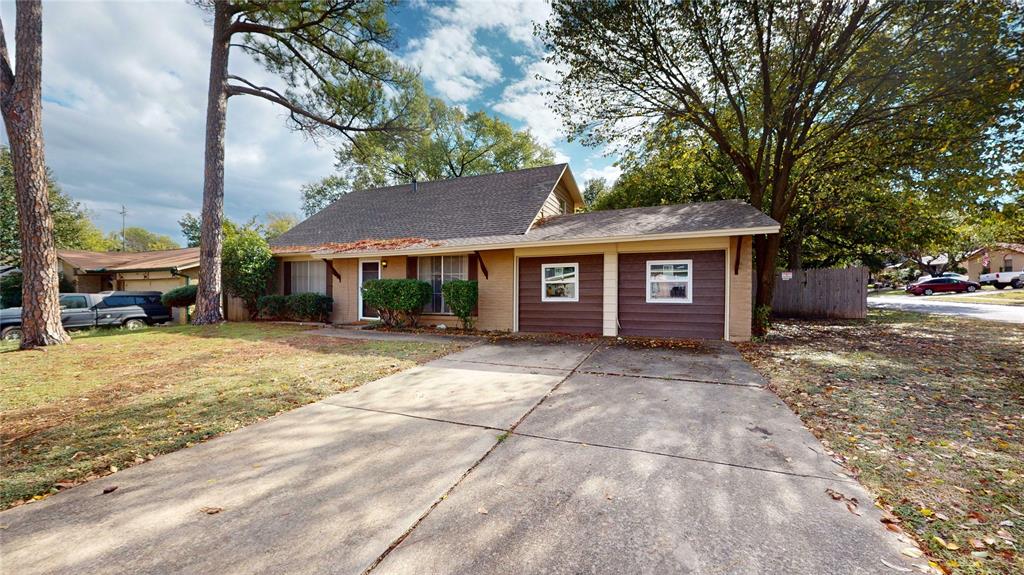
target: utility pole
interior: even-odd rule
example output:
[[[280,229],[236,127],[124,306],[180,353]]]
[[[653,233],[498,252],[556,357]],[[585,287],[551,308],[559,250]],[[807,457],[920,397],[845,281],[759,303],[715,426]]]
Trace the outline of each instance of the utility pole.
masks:
[[[125,224],[127,211],[125,206],[123,204],[120,212],[119,212],[122,217],[122,230],[121,228],[122,236],[122,252],[126,252]]]

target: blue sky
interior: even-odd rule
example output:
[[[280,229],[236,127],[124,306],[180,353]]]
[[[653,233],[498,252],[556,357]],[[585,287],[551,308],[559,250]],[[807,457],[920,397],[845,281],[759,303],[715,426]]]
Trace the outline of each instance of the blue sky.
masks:
[[[139,225],[183,241],[176,221],[187,212],[198,213],[201,207],[205,107],[210,35],[207,14],[187,2],[77,2],[44,4],[44,132],[47,160],[63,189],[90,209],[94,220],[105,232],[120,228],[120,205],[128,207],[128,225]],[[595,176],[616,177],[618,172],[601,151],[566,142],[559,119],[546,106],[547,83],[534,79],[537,74],[552,76],[554,71],[543,60],[543,49],[532,34],[534,22],[545,20],[549,10],[546,2],[535,0],[470,1],[449,3],[405,2],[393,12],[395,56],[419,69],[429,92],[453,104],[498,115],[516,127],[530,129],[539,140],[553,147],[561,160],[569,162],[579,181]],[[243,220],[270,212],[300,213],[299,187],[333,171],[332,142],[316,144],[285,128],[283,111],[256,98],[236,97],[229,100],[225,210],[232,219]],[[274,78],[236,50],[231,60],[231,70],[258,82],[274,83]],[[9,46],[13,44],[14,2],[0,4]]]

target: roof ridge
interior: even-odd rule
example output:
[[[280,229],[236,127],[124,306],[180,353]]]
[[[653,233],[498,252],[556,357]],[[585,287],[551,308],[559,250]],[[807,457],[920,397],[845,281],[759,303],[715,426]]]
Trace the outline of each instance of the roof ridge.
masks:
[[[476,174],[464,176],[460,176],[434,180],[416,181],[418,185],[423,185],[459,181],[464,181],[479,178],[520,173],[534,170],[547,169],[558,167],[566,167],[569,163],[563,162],[541,166],[537,166],[507,171],[502,171],[483,174]],[[388,190],[408,187],[412,185],[411,180],[405,183],[382,186],[355,189],[349,194],[362,192]]]
[[[747,205],[751,205],[743,199],[727,199],[704,201],[695,201],[683,203],[669,204],[662,204],[655,206],[639,206],[623,208],[617,208],[601,210],[595,210],[570,214],[562,214],[552,217],[565,217],[580,216],[590,214],[617,212],[631,210],[651,209],[713,204],[724,203],[737,203]]]

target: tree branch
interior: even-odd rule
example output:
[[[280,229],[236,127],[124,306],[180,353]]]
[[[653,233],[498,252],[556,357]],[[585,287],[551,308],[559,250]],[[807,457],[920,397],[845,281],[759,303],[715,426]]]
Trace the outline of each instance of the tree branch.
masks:
[[[2,19],[0,19],[0,99],[6,100],[9,94],[12,92],[15,80],[15,76],[10,61]]]
[[[333,128],[343,133],[352,132],[375,132],[405,130],[405,128],[397,128],[393,126],[394,118],[378,126],[357,126],[353,124],[354,118],[345,123],[339,123],[333,116],[327,117],[310,111],[270,87],[256,85],[243,78],[233,75],[228,75],[229,79],[244,83],[244,86],[229,84],[226,89],[228,96],[241,95],[250,95],[258,97],[279,105],[288,110],[293,120],[300,126],[308,128],[300,119],[303,118],[325,126]]]

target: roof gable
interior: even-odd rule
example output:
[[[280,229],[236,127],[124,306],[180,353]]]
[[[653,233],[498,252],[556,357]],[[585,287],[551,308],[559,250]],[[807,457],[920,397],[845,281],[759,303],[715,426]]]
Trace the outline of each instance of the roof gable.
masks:
[[[509,172],[418,183],[356,191],[345,195],[274,240],[273,246],[314,246],[324,244],[407,238],[438,240],[454,238],[522,234],[526,233],[542,205],[556,185],[568,171],[566,163]]]

